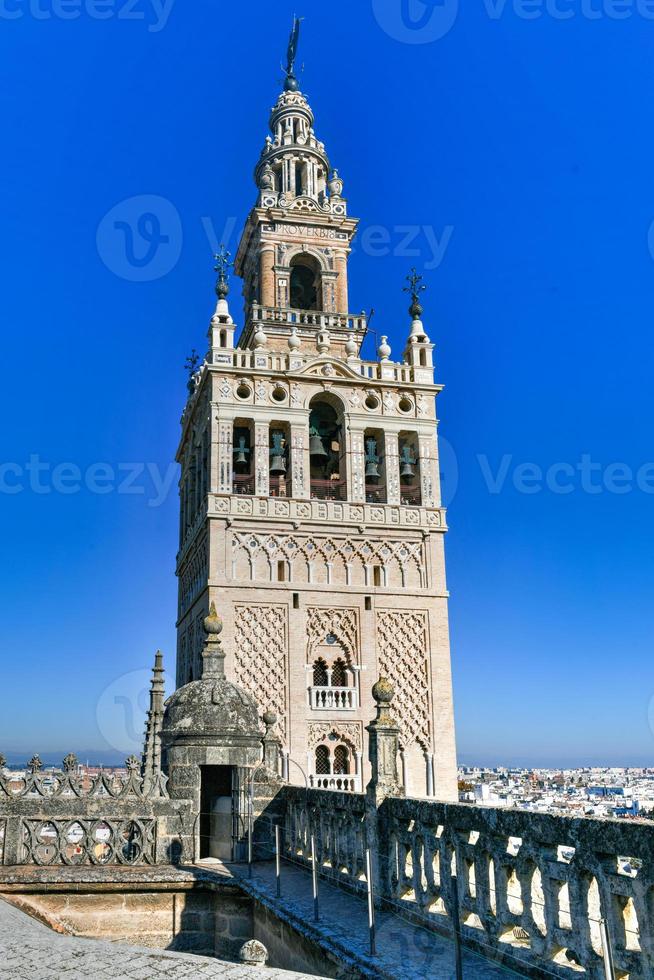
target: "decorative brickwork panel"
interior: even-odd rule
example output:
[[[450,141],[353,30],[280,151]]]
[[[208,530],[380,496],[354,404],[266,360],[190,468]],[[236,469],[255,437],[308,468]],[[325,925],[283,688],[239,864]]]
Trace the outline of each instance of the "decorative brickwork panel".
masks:
[[[328,722],[324,723],[309,723],[308,730],[308,750],[314,750],[317,745],[332,736],[350,744],[354,751],[362,751],[362,737],[361,722]]]
[[[287,611],[284,605],[236,605],[235,610],[235,678],[237,683],[254,696],[262,712],[271,708],[278,716],[278,731],[283,743],[287,744],[287,682],[288,638]]]
[[[325,643],[328,636],[332,635],[347,653],[351,663],[355,664],[359,662],[358,624],[356,610],[349,608],[314,608],[308,610],[307,634],[308,638],[308,661],[312,661],[312,653],[315,648]]]
[[[401,731],[401,744],[405,747],[417,741],[425,751],[431,750],[431,733],[429,703],[429,683],[427,621],[426,613],[388,610],[377,612],[377,633],[379,656],[379,674],[389,678],[395,687],[395,695],[392,706],[393,714]]]

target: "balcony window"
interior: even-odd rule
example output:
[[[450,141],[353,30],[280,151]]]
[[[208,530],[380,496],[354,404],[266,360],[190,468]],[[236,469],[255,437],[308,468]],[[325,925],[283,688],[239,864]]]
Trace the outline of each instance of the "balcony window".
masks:
[[[310,707],[314,710],[354,710],[358,708],[358,692],[355,682],[354,673],[343,658],[337,657],[330,666],[323,657],[319,657],[314,662],[312,670],[312,685],[309,690],[309,697]]]

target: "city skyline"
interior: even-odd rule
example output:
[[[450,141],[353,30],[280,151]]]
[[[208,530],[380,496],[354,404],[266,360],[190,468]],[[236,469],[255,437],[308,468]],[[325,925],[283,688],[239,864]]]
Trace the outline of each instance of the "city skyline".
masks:
[[[645,429],[650,354],[646,332],[654,282],[645,191],[647,141],[604,86],[602,110],[593,115],[583,95],[600,84],[604,27],[579,21],[570,28],[588,56],[585,92],[569,94],[570,72],[554,79],[546,44],[553,35],[565,46],[565,24],[490,23],[463,13],[446,37],[427,45],[401,44],[367,8],[347,15],[370,47],[356,52],[366,68],[341,99],[322,72],[319,31],[306,31],[305,84],[333,158],[345,174],[350,205],[363,220],[352,261],[353,309],[375,307],[374,330],[386,334],[398,358],[407,320],[403,278],[413,264],[425,275],[424,321],[436,346],[437,379],[447,386],[440,407],[444,498],[450,512],[447,551],[459,763],[503,764],[647,764],[653,743],[649,681],[643,686],[652,634],[647,513],[654,482]],[[13,107],[8,125],[24,156],[38,133],[52,150],[47,174],[8,165],[12,198],[5,265],[10,274],[7,361],[17,366],[30,357],[31,397],[25,391],[25,372],[15,367],[2,391],[12,425],[4,443],[2,534],[10,554],[2,583],[8,606],[2,636],[4,683],[20,695],[7,706],[0,747],[7,756],[55,744],[65,750],[103,749],[102,699],[121,698],[124,724],[142,738],[138,717],[155,647],[164,648],[167,671],[173,672],[177,525],[176,474],[172,462],[185,390],[184,357],[202,344],[212,306],[211,254],[223,240],[233,248],[252,197],[251,167],[276,91],[274,58],[243,80],[233,101],[207,99],[209,70],[182,60],[181,98],[164,72],[166,60],[180,55],[186,39],[218,27],[207,6],[196,12],[171,11],[178,29],[141,35],[116,24],[48,24],[71,59],[47,105],[35,101],[54,57],[37,22],[19,25],[44,57],[22,77],[34,126],[24,131]],[[96,79],[85,92],[73,83],[91,69],[94,44],[111,45],[113,37],[139,74],[140,93],[118,78],[122,125],[111,148],[93,117],[111,126],[110,84]],[[170,269],[130,258],[127,232],[122,255],[103,237],[107,227],[154,212],[159,223],[140,226],[144,243],[166,236],[180,251]],[[605,112],[617,127],[618,113],[636,165],[629,187],[606,183],[620,156],[603,132]],[[629,58],[631,77],[648,84],[643,24],[611,25],[614,57],[627,59],[627,37],[643,44]],[[501,33],[529,44],[528,54],[501,65]],[[393,58],[401,83],[372,75],[377,58]],[[369,112],[370,135],[363,145],[353,139],[363,105]],[[238,51],[220,51],[227,77],[238,74]],[[232,280],[231,311],[242,326],[238,281]],[[353,42],[341,25],[337,44],[347,53]],[[494,82],[484,97],[478,88],[488,69]],[[426,71],[436,80],[432,92],[419,87]],[[582,133],[573,124],[583,110],[590,123]],[[236,15],[227,10],[220,21],[227,34]],[[84,163],[70,176],[69,153]],[[30,711],[20,696],[29,682]],[[492,27],[495,47],[483,48]]]

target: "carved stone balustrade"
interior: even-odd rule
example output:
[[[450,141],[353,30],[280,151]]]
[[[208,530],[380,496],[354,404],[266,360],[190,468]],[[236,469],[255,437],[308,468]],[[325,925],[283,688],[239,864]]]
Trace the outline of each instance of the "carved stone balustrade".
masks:
[[[457,900],[464,944],[529,976],[571,978],[580,973],[592,980],[605,980],[600,920],[606,920],[618,979],[649,980],[654,976],[654,823],[586,818],[573,818],[391,797],[381,800],[375,819],[363,795],[287,788],[286,849],[293,858],[311,864],[309,837],[313,831],[319,865],[331,877],[350,888],[365,888],[365,845],[370,847],[378,868],[378,896],[380,903],[445,934],[452,931],[452,903]]]
[[[150,864],[175,863],[188,851],[193,829],[190,802],[169,800],[165,776],[160,771],[153,777],[141,778],[139,760],[129,759],[126,775],[101,773],[89,779],[80,775],[70,756],[64,762],[64,771],[43,773],[37,756],[33,759],[26,774],[14,774],[7,770],[0,772],[0,864],[9,865]]]
[[[358,693],[356,688],[352,687],[335,687],[313,686],[310,689],[310,704],[312,709],[317,710],[354,710],[358,708]]]

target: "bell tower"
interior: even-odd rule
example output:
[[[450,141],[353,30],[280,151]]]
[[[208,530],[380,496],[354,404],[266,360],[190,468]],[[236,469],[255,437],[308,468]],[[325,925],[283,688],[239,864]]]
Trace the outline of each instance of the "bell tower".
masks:
[[[440,501],[435,398],[442,387],[434,382],[433,348],[422,321],[421,278],[415,271],[408,278],[411,317],[403,359],[397,363],[384,336],[374,362],[361,359],[367,319],[348,310],[348,259],[358,220],[349,216],[343,183],[315,132],[313,112],[294,75],[300,25],[296,20],[289,45],[285,85],[271,112],[269,132],[254,172],[258,192],[233,263],[244,287],[243,327],[238,333],[228,306],[230,256],[223,248],[217,258],[217,305],[209,327],[209,346],[203,365],[191,375],[178,456],[181,467],[177,686],[200,677],[204,617],[213,601],[225,620],[226,675],[279,717],[282,775],[294,782],[360,792],[369,778],[366,725],[375,710],[370,689],[379,676],[389,677],[396,689],[394,708],[400,728],[400,770],[406,794],[456,800],[457,792],[444,555],[445,514]]]

